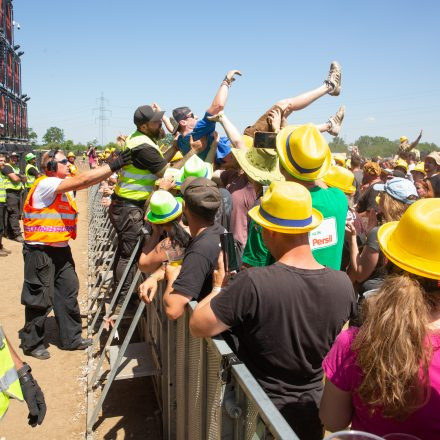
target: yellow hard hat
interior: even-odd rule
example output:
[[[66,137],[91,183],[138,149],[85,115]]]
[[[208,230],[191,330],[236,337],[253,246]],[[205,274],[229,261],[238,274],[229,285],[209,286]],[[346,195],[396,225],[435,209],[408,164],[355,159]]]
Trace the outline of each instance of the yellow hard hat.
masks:
[[[110,149],[110,153],[114,153],[116,150],[117,149],[113,147]]]
[[[253,220],[264,228],[274,231],[287,234],[297,234],[306,233],[316,228],[322,221],[323,217],[322,213],[312,207],[312,202],[310,192],[303,185],[293,182],[280,181],[278,182],[272,182],[267,190],[261,199],[261,204],[251,209],[248,213]]]
[[[433,246],[433,243],[440,243],[440,222],[437,221],[440,217],[440,198],[425,198],[415,202],[407,209],[398,222],[389,222],[382,225],[378,231],[378,240],[381,248],[386,257],[399,267],[406,271],[423,277],[440,280],[440,246]]]
[[[110,153],[110,149],[108,148],[107,148],[103,151],[106,153]]]
[[[76,157],[74,153],[73,152],[69,152],[67,155],[67,157]]]
[[[401,136],[400,139],[400,143],[402,143],[409,140],[408,139],[406,136]]]
[[[395,167],[399,167],[404,168],[408,173],[408,165],[406,161],[402,159],[398,159],[396,163]]]
[[[331,165],[331,153],[326,141],[315,125],[311,124],[301,125],[302,126],[295,125],[287,126],[278,133],[276,139],[276,147],[281,164],[286,171],[293,176],[301,180],[312,181],[323,177],[327,172]]]
[[[419,162],[415,167],[411,172],[415,171],[423,173],[423,175],[427,175],[426,174],[424,167],[424,162]]]
[[[343,167],[338,165],[333,165],[329,170],[327,174],[323,177],[323,181],[330,187],[338,188],[342,191],[347,194],[354,194],[356,190],[354,183],[355,176],[351,171]]]

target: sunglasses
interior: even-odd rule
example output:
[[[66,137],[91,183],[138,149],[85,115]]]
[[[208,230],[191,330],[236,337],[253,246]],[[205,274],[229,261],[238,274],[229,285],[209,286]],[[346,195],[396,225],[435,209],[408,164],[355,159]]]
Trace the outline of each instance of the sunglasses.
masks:
[[[185,118],[186,119],[190,118],[194,118],[194,113],[192,113],[188,114]]]
[[[66,165],[68,164],[68,160],[66,157],[65,159],[58,161],[56,162],[58,163],[62,163],[60,164]]]

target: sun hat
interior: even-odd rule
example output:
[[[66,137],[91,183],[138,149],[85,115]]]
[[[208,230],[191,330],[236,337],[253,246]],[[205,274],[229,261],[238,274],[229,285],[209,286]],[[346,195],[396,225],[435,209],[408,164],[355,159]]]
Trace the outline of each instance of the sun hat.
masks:
[[[415,171],[422,173],[423,175],[427,175],[426,174],[424,167],[424,163],[423,162],[419,162],[410,172],[417,172]]]
[[[69,152],[67,155],[67,157],[76,157],[74,153],[73,152]]]
[[[187,177],[191,176],[198,177],[203,177],[211,179],[213,173],[213,169],[212,164],[205,162],[196,155],[194,155],[185,162],[182,175],[182,181],[184,181]]]
[[[295,125],[287,126],[278,133],[276,139],[276,148],[281,163],[285,170],[294,177],[302,180],[311,181],[323,177],[327,172],[331,165],[331,153],[327,143],[322,135],[316,127],[312,124],[300,125],[302,126]]]
[[[425,161],[426,159],[427,158],[431,158],[435,161],[437,165],[440,165],[440,152],[436,151],[434,151],[432,152],[426,156]]]
[[[342,191],[347,194],[354,194],[356,191],[356,187],[353,185],[355,177],[353,173],[349,170],[342,166],[334,165],[329,170],[327,174],[323,177],[323,181],[330,187],[334,187],[338,188]]]
[[[346,161],[344,157],[341,155],[335,155],[334,154],[333,159],[336,165],[339,165],[343,167],[346,165]]]
[[[406,161],[402,159],[398,159],[395,165],[395,168],[398,167],[404,168],[407,173],[408,171],[408,165]]]
[[[440,199],[436,198],[425,198],[417,201],[408,208],[398,222],[388,222],[381,226],[378,231],[378,239],[380,247],[387,258],[395,264],[406,271],[424,277],[434,279],[440,279],[440,237]]]
[[[373,189],[380,192],[385,192],[393,198],[406,204],[413,204],[419,197],[416,188],[413,183],[409,180],[405,178],[399,177],[395,177],[383,183],[374,184]]]
[[[242,138],[246,146],[246,147],[250,148],[253,147],[253,141],[254,141],[252,137],[247,135],[242,135]]]
[[[253,220],[264,228],[274,231],[287,234],[297,234],[306,233],[316,228],[322,221],[323,218],[322,213],[312,207],[312,202],[310,192],[302,185],[295,182],[272,182],[267,190],[261,199],[261,204],[251,209],[248,213]]]
[[[182,204],[171,194],[167,191],[163,190],[158,190],[153,193],[150,199],[149,206],[149,210],[147,213],[147,218],[151,223],[160,224],[168,223],[181,215],[182,211]]]
[[[408,141],[408,138],[405,136],[401,136],[400,139],[400,143],[407,141]]]
[[[36,155],[30,152],[31,153],[26,154],[25,159],[26,162],[28,162],[33,159],[36,158]]]
[[[163,177],[164,178],[168,178],[172,177],[173,178],[175,182],[175,187],[173,188],[179,189],[181,184],[182,184],[182,175],[183,171],[184,170],[171,167],[168,167],[165,171]],[[158,178],[154,184],[159,185],[160,178],[159,180]]]
[[[181,190],[184,200],[187,205],[200,207],[207,210],[216,210],[220,207],[222,198],[216,183],[209,179],[202,177],[198,177],[190,176],[182,183]]]
[[[234,157],[247,176],[253,180],[263,185],[269,184],[270,182],[284,180],[279,168],[279,160],[276,151],[272,149],[264,149],[251,147],[246,150],[242,149],[237,149],[235,148],[231,150]]]

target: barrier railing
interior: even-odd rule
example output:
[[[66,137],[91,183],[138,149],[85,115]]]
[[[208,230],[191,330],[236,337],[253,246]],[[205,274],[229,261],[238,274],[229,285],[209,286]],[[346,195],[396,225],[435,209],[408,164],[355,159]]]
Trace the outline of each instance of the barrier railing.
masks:
[[[87,432],[91,434],[110,386],[123,367],[130,364],[130,344],[131,337],[136,327],[145,341],[142,355],[134,355],[148,364],[145,375],[151,375],[162,416],[162,438],[166,440],[229,439],[294,439],[298,438],[246,367],[236,356],[223,338],[194,338],[189,331],[189,319],[197,303],[190,302],[183,316],[176,321],[168,320],[163,308],[162,293],[164,286],[160,286],[152,304],[140,303],[122,344],[118,349],[116,360],[109,366],[103,390],[95,405],[93,393],[103,381],[106,350],[110,347],[131,295],[136,295],[135,287],[140,275],[139,270],[134,278],[120,313],[105,343],[98,346],[105,334],[104,329],[120,291],[112,282],[111,275],[115,246],[114,232],[108,220],[107,211],[101,204],[97,186],[89,191],[89,319],[88,332],[94,339],[93,347],[89,352]],[[130,378],[141,375],[142,366],[137,363]],[[107,311],[101,306],[105,301],[111,301]],[[120,287],[123,283],[128,273],[127,269],[119,282]],[[100,318],[100,328],[95,330]]]

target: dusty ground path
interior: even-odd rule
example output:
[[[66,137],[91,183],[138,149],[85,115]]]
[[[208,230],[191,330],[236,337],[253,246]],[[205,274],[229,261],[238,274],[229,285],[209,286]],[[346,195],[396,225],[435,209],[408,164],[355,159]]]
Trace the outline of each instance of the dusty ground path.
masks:
[[[35,439],[55,440],[72,439],[85,439],[85,406],[84,381],[80,380],[86,361],[86,354],[82,351],[65,351],[58,349],[59,338],[55,319],[51,313],[46,323],[47,337],[51,359],[42,361],[25,355],[18,349],[20,356],[31,365],[34,375],[44,392],[48,409],[46,417],[42,425],[32,429],[27,424],[27,405],[12,400],[8,412],[0,424],[0,439],[10,440]],[[157,409],[154,399],[152,385],[148,378],[115,382],[104,405],[104,416],[99,419],[95,439],[159,439],[159,433],[154,413]],[[0,321],[10,340],[17,350],[19,346],[18,331],[24,324],[24,308],[20,303],[20,296],[23,278],[23,261],[21,251],[21,244],[4,239],[4,246],[12,251],[11,256],[0,258]],[[80,211],[77,240],[70,242],[80,283],[80,303],[86,304],[87,254],[87,190],[77,192],[77,202]],[[87,325],[83,319],[83,330]]]

